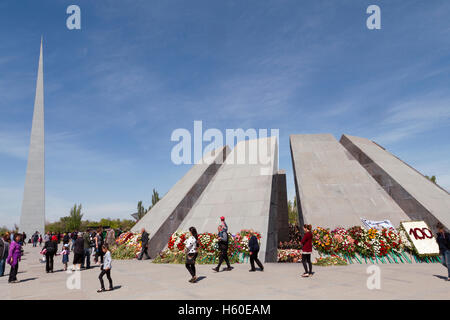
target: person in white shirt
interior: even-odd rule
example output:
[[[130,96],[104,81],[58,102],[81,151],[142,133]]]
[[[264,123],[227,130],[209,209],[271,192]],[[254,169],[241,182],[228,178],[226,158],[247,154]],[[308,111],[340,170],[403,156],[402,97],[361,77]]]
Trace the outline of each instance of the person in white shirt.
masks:
[[[99,276],[100,283],[101,285],[101,289],[96,292],[102,292],[106,291],[104,286],[103,277],[106,273],[107,278],[109,282],[109,288],[108,292],[113,290],[113,285],[111,275],[111,265],[112,261],[111,254],[110,252],[107,244],[103,244],[102,247],[103,255],[104,253],[103,262],[101,268],[101,272]]]
[[[192,277],[188,282],[195,283],[198,279],[196,275],[195,263],[198,253],[198,235],[197,231],[195,227],[190,227],[189,230],[191,234],[191,236],[187,239],[185,243],[186,263],[186,267]]]

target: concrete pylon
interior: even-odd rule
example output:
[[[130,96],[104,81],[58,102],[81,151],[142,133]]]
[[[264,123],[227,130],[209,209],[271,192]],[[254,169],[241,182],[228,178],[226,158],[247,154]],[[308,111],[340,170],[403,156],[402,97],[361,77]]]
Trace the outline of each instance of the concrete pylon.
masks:
[[[300,226],[304,223],[311,224],[315,227],[331,228],[342,227],[347,228],[362,224],[361,218],[378,221],[389,219],[395,227],[402,222],[410,219],[391,197],[344,147],[330,134],[298,134],[290,136],[290,142],[295,184],[297,197],[297,204]]]
[[[186,173],[186,175],[175,184],[155,205],[144,217],[135,224],[131,231],[136,232],[140,232],[143,227],[150,235],[148,250],[151,257],[155,258],[160,251],[164,249],[172,233],[176,231],[189,212],[224,162],[230,150],[226,146],[217,149],[206,155]]]
[[[365,138],[358,137],[347,135],[342,135],[340,142],[392,198],[408,216],[410,220],[424,220],[433,231],[436,232],[436,224],[440,222],[450,229],[450,197],[449,193],[438,185],[432,182],[412,167],[374,142]]]
[[[276,137],[240,141],[232,150],[226,160],[181,224],[179,230],[187,231],[192,226],[196,227],[199,233],[210,232],[216,234],[221,215],[225,217],[230,231],[234,235],[242,229],[252,229],[261,233],[262,237],[259,257],[264,262],[276,262],[278,238],[280,230],[282,234],[287,230],[278,224],[287,223],[287,204],[280,203],[286,201],[286,189],[285,174],[278,171],[278,143]]]
[[[36,89],[33,118],[27,167],[19,230],[27,234],[27,240],[36,231],[44,234],[45,224],[45,179],[44,124],[44,106],[43,51],[43,41],[41,37],[40,53]]]

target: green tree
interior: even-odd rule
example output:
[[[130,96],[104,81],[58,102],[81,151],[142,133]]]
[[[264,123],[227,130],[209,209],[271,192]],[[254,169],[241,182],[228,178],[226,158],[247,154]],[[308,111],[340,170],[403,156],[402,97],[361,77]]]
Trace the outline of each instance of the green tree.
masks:
[[[435,184],[437,183],[437,179],[435,175],[434,175],[430,177],[429,176],[425,176],[425,177]]]
[[[290,224],[298,224],[298,218],[297,203],[296,198],[295,196],[293,201],[289,200],[288,201],[288,219]]]
[[[71,231],[78,230],[80,229],[83,215],[81,212],[82,206],[80,203],[79,205],[75,204],[73,208],[71,208],[69,217],[65,217],[66,219],[63,218],[66,225],[67,231]]]
[[[152,201],[152,207],[160,200],[159,193],[154,189],[153,188]]]
[[[142,201],[139,201],[137,207],[137,219],[138,221],[144,217],[147,212],[143,206],[142,203]]]

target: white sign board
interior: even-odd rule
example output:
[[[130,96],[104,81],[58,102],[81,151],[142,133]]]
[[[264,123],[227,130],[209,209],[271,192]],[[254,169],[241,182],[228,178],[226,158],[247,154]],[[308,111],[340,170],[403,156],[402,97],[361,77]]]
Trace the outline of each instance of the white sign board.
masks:
[[[366,220],[368,219],[361,218],[361,220],[366,228],[369,229],[374,228],[372,229],[382,230],[383,228],[388,229],[395,229],[394,227],[389,220],[378,221]]]
[[[432,232],[424,221],[411,221],[409,222],[403,222],[401,223],[420,256],[421,255],[439,255],[439,247],[434,237]]]

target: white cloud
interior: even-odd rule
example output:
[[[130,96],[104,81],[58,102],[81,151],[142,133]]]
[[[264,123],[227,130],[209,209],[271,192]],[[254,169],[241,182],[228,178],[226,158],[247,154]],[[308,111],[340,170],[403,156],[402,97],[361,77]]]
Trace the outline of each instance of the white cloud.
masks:
[[[449,125],[450,115],[450,97],[439,97],[427,95],[399,104],[393,106],[387,109],[384,120],[380,124],[378,132],[384,132],[374,137],[374,140],[383,144],[388,144],[412,137],[424,132]]]

